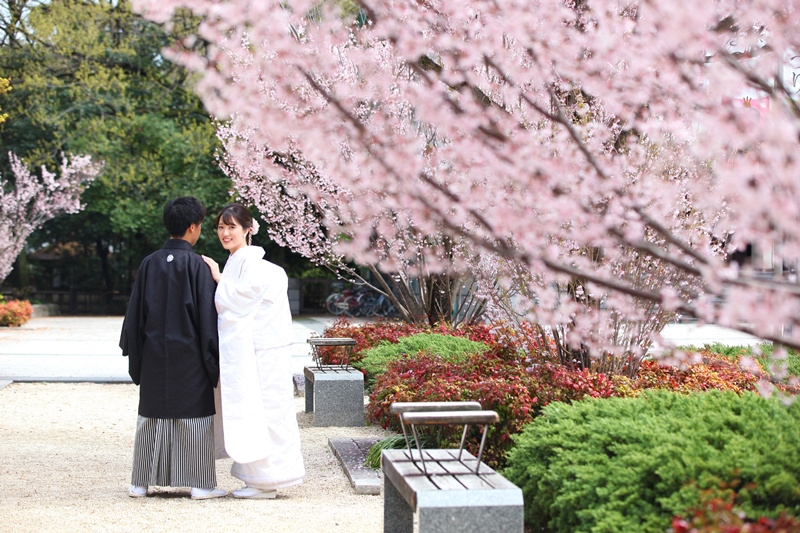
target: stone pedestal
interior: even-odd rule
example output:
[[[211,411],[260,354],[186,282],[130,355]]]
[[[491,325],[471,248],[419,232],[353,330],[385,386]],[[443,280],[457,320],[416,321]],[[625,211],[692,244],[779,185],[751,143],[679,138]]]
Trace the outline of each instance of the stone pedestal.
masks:
[[[364,375],[358,370],[349,366],[330,365],[318,366],[304,366],[305,386],[305,412],[314,412],[314,426],[319,427],[324,426],[357,427],[364,425]]]
[[[428,470],[436,474],[426,475],[422,472],[418,454],[413,462],[409,450],[383,450],[382,461],[384,504],[384,533],[410,533],[414,531],[414,516],[416,511],[419,533],[524,533],[523,497],[521,489],[481,462],[480,474],[474,474],[476,460],[470,453],[457,450],[438,450],[422,450],[429,458]]]

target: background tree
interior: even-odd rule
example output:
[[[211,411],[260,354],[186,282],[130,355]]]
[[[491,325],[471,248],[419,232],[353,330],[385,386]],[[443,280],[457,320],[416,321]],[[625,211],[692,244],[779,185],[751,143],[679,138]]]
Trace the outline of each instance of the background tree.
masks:
[[[13,180],[7,180],[0,176],[0,283],[7,277],[12,268],[12,263],[22,249],[28,236],[50,219],[62,213],[76,213],[83,207],[80,203],[80,196],[86,186],[99,172],[101,165],[92,162],[90,157],[82,156],[68,159],[62,156],[62,165],[58,177],[42,166],[40,178],[30,172],[20,159],[9,152],[13,175]],[[0,94],[4,94],[11,89],[8,79],[0,78]],[[0,117],[0,123],[5,122],[8,116],[4,112]]]
[[[51,2],[22,1],[2,2],[0,9],[0,71],[13,79],[15,89],[0,101],[15,118],[0,126],[4,150],[11,150],[36,166],[55,164],[60,151],[89,154],[105,163],[104,171],[82,196],[87,208],[78,215],[55,219],[31,237],[28,250],[64,250],[64,244],[71,243],[59,264],[62,287],[129,292],[129,274],[145,255],[161,245],[166,238],[161,220],[161,210],[168,199],[185,194],[196,195],[213,213],[229,199],[230,183],[219,169],[214,155],[218,147],[214,124],[192,91],[192,79],[184,68],[167,61],[159,51],[172,39],[198,24],[188,13],[173,24],[171,33],[133,13],[127,1],[58,0]],[[199,251],[220,257],[217,238],[209,228],[197,247]],[[11,161],[0,157],[0,172],[9,173]],[[45,290],[49,281],[40,274],[38,282]]]
[[[22,161],[10,153],[14,180],[10,182],[0,178],[0,283],[10,273],[14,259],[18,256],[23,247],[28,236],[50,219],[62,213],[78,213],[82,208],[80,197],[86,183],[90,182],[99,172],[100,166],[92,163],[91,158],[87,156],[64,158],[59,175],[52,173],[42,166],[40,177],[32,174]]]
[[[8,79],[0,77],[0,95],[4,94],[10,90],[10,84]],[[0,123],[4,123],[8,116],[8,113],[0,113]],[[2,111],[2,108],[0,108],[0,111]]]
[[[376,0],[359,2],[369,21],[359,29],[332,15],[308,17],[317,4],[305,1],[282,2],[138,1],[135,6],[155,21],[166,22],[182,6],[205,18],[198,35],[212,45],[202,54],[178,47],[170,55],[203,74],[198,86],[209,109],[218,117],[230,116],[249,133],[251,143],[279,153],[298,151],[349,197],[337,219],[326,219],[327,231],[345,233],[336,251],[354,259],[373,257],[375,220],[431,236],[443,230],[535,277],[531,309],[538,323],[570,326],[569,346],[599,357],[615,348],[609,344],[614,314],[635,320],[642,316],[640,301],[800,348],[800,301],[793,275],[765,279],[758,271],[726,263],[723,255],[751,243],[772,243],[778,264],[794,264],[800,255],[797,137],[799,116],[795,77],[785,74],[800,48],[796,6],[773,0],[723,1],[698,5],[644,0],[629,5],[610,1],[547,0],[534,2],[475,0],[404,3]],[[670,270],[663,283],[641,286],[618,271],[630,253]],[[596,305],[593,312],[563,289],[576,281]],[[768,98],[768,106],[754,108],[741,91]],[[309,186],[302,191],[314,201],[317,192]]]

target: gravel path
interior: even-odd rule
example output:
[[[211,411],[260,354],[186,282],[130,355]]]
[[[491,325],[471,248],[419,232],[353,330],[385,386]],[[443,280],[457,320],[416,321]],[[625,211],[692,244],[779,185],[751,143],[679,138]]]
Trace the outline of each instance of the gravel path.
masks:
[[[159,493],[140,499],[127,497],[130,476],[138,394],[137,387],[130,384],[60,383],[12,383],[0,390],[0,532],[68,532],[79,531],[144,532],[208,531],[221,532],[378,532],[382,530],[383,501],[381,496],[356,495],[328,445],[328,437],[381,437],[389,434],[378,428],[316,428],[312,426],[313,415],[304,413],[304,398],[295,399],[307,475],[303,484],[280,491],[277,500],[239,500],[229,497],[205,501],[191,501],[188,489],[159,489]],[[240,488],[241,482],[229,475],[231,460],[217,461],[218,486],[228,491]]]

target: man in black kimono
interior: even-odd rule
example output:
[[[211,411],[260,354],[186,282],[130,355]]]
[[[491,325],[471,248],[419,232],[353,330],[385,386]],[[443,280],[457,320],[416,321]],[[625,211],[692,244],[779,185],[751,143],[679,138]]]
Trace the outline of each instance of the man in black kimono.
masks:
[[[206,210],[195,197],[181,197],[167,203],[163,212],[163,221],[171,237],[162,248],[144,259],[137,273],[130,301],[122,328],[120,346],[124,355],[129,357],[129,372],[140,393],[130,497],[144,497],[149,486],[191,487],[191,499],[207,499],[223,496],[227,493],[216,488],[214,453],[213,416],[215,412],[214,391],[219,379],[217,316],[214,300],[216,286],[206,262],[192,250],[199,237]]]

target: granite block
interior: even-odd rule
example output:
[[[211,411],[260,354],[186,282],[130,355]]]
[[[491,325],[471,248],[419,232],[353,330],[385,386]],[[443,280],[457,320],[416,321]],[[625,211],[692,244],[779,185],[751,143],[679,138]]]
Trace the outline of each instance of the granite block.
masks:
[[[524,533],[523,497],[521,489],[488,467],[479,474],[452,474],[455,464],[449,463],[444,453],[439,461],[448,468],[438,468],[438,474],[426,476],[408,460],[406,450],[384,450],[382,457],[384,504],[384,533],[412,533],[415,529],[413,525],[415,514],[419,533]],[[446,450],[426,450],[431,455]]]
[[[343,367],[336,365],[329,366],[308,366],[304,367],[305,387],[305,412],[314,412],[314,426],[358,427],[364,425],[364,376],[360,371],[352,367]]]

